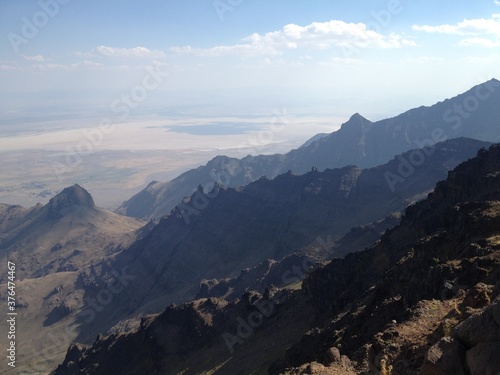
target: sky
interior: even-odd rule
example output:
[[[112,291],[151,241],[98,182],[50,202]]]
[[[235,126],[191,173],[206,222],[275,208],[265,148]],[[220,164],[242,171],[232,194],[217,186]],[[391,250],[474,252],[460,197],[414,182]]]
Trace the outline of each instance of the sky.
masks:
[[[296,116],[329,117],[336,125],[357,111],[372,120],[396,115],[415,106],[428,105],[465,91],[474,85],[494,77],[500,78],[500,1],[368,0],[362,2],[326,0],[146,0],[142,1],[116,0],[0,0],[0,137],[16,127],[20,129],[29,125],[39,133],[54,130],[46,123],[54,119],[82,121],[109,114],[123,121],[129,116],[189,116],[230,116],[241,117],[273,113],[273,109],[285,107]]]

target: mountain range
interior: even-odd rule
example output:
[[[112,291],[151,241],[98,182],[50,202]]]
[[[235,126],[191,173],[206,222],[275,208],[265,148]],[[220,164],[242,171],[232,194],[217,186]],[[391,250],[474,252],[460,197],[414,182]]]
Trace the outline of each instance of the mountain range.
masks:
[[[500,140],[498,132],[499,123],[498,112],[500,105],[500,81],[493,79],[474,87],[466,92],[428,107],[424,106],[412,109],[395,117],[373,122],[366,119],[359,114],[355,114],[337,131],[325,136],[315,137],[299,148],[285,154],[250,156],[241,159],[219,156],[209,161],[206,165],[186,172],[168,182],[153,181],[143,190],[122,204],[116,212],[129,216],[145,219],[158,218],[168,214],[185,196],[189,196],[201,185],[207,193],[216,183],[228,187],[243,186],[262,177],[273,178],[290,170],[296,174],[307,173],[313,166],[321,171],[327,168],[339,168],[349,165],[355,165],[361,168],[368,168],[386,163],[396,155],[414,149],[432,145],[447,139],[466,137],[491,142]]]
[[[333,373],[380,370],[382,358],[395,367],[398,360],[409,362],[407,373],[416,374],[416,367],[431,366],[430,346],[439,343],[434,331],[425,331],[442,323],[456,303],[460,316],[450,316],[455,324],[467,321],[472,311],[481,315],[497,294],[493,281],[496,274],[494,229],[488,220],[494,220],[498,148],[485,149],[499,136],[499,82],[493,79],[461,95],[429,107],[416,108],[392,119],[372,123],[356,113],[338,132],[314,137],[300,148],[285,155],[247,157],[240,160],[222,156],[167,183],[153,182],[114,213],[96,207],[91,195],[80,185],[69,186],[44,205],[27,208],[0,204],[0,261],[17,263],[19,317],[24,323],[19,331],[21,373],[46,373],[62,363],[56,374],[124,373],[210,373],[225,374],[268,373],[272,374]],[[417,331],[430,337],[409,348],[415,337],[400,343],[388,329],[408,318],[428,328]],[[463,354],[479,343],[454,345],[465,373],[471,368]],[[375,340],[379,332],[384,340],[398,343],[400,351]],[[418,312],[424,308],[438,311],[432,319]],[[471,294],[482,294],[484,302],[470,302]],[[473,190],[473,178],[483,185]],[[472,248],[454,255],[453,249]],[[467,133],[476,139],[455,136]]]
[[[148,234],[112,259],[98,267],[92,267],[81,276],[84,284],[89,280],[105,285],[105,281],[112,278],[109,270],[126,269],[128,274],[135,275],[136,280],[125,287],[118,300],[108,304],[100,314],[99,324],[111,327],[119,316],[125,318],[132,313],[153,313],[172,303],[178,303],[194,298],[203,279],[217,279],[237,276],[243,270],[270,259],[278,260],[317,241],[318,237],[337,239],[348,233],[351,228],[381,220],[391,213],[402,211],[407,205],[422,198],[457,164],[474,156],[478,149],[489,144],[469,139],[457,139],[434,145],[420,167],[392,189],[385,179],[388,173],[397,174],[402,160],[410,159],[411,151],[395,158],[385,165],[364,170],[352,166],[320,172],[313,170],[303,175],[283,174],[271,180],[262,178],[242,188],[215,188],[212,192],[204,193],[201,188],[182,204],[195,207],[196,201],[205,202],[196,213],[184,212],[182,206],[159,221]],[[85,299],[96,298],[99,288],[86,291]]]
[[[24,350],[28,371],[52,369],[62,358],[70,342],[91,343],[99,332],[122,331],[135,326],[133,317],[161,311],[171,303],[181,303],[201,295],[236,298],[238,292],[251,289],[264,290],[268,281],[281,286],[296,284],[318,263],[349,252],[363,250],[383,232],[399,221],[398,213],[409,204],[422,198],[457,164],[474,156],[478,149],[489,146],[486,142],[461,138],[440,143],[421,152],[425,157],[423,163],[393,187],[385,178],[389,174],[397,176],[404,160],[409,160],[413,151],[398,156],[385,165],[363,170],[353,166],[320,172],[315,169],[302,176],[286,173],[271,180],[264,177],[242,188],[221,188],[205,194],[199,190],[183,203],[189,207],[196,200],[208,202],[207,206],[189,216],[179,208],[157,222],[148,223],[107,212],[95,206],[89,193],[77,185],[64,190],[45,205],[27,209],[14,206],[4,206],[4,219],[1,223],[2,254],[20,265],[20,308],[31,316],[25,330]],[[300,268],[284,278],[280,271]],[[46,346],[50,352],[50,357],[43,351]],[[52,338],[47,346],[47,335]]]
[[[482,149],[475,158],[460,165],[423,200],[408,207],[399,225],[389,230],[368,249],[336,259],[312,272],[304,281],[299,290],[268,287],[263,294],[248,291],[232,302],[212,297],[169,306],[163,313],[144,317],[130,333],[114,332],[105,337],[100,337],[89,347],[74,345],[69,348],[65,361],[54,371],[54,375],[77,374],[198,374],[203,373],[226,374],[374,374],[391,372],[395,374],[497,374],[500,369],[498,350],[500,343],[500,244],[498,240],[500,224],[500,146],[493,146],[488,150]]]

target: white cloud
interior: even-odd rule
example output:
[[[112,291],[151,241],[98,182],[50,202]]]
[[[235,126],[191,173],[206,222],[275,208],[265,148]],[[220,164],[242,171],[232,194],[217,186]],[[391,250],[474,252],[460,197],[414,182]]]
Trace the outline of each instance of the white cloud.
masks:
[[[479,47],[492,48],[496,48],[500,47],[500,40],[496,41],[484,38],[468,38],[461,40],[459,43],[460,46],[469,47]]]
[[[421,25],[413,25],[413,30],[431,33],[451,34],[458,35],[492,35],[500,37],[500,14],[494,14],[488,19],[483,18],[477,19],[466,19],[463,21],[456,24],[445,24],[437,26]]]
[[[488,19],[483,18],[475,19],[466,19],[463,21],[456,24],[447,24],[435,26],[423,25],[413,25],[413,29],[417,31],[421,31],[429,33],[436,33],[452,35],[470,36],[472,37],[461,39],[457,45],[464,47],[472,47],[495,48],[500,47],[500,14],[494,14]],[[499,4],[500,4],[498,0],[494,2]]]
[[[356,48],[376,48],[380,49],[397,48],[405,46],[416,46],[415,42],[400,35],[392,34],[386,36],[370,29],[363,23],[348,23],[336,20],[325,22],[315,22],[305,26],[290,24],[285,26],[280,30],[262,34],[254,33],[244,38],[242,44],[218,46],[206,49],[200,49],[189,46],[175,47],[171,49],[174,53],[183,54],[194,54],[200,56],[212,56],[235,55],[245,57],[249,57],[265,55],[279,55],[288,50],[302,49],[319,50],[328,49],[333,47]]]
[[[33,65],[33,67],[35,70],[44,71],[63,70],[69,70],[70,66],[61,64],[47,63],[49,64],[39,64]]]
[[[90,60],[86,60],[84,61],[79,63],[73,64],[70,65],[75,68],[94,69],[99,69],[104,68],[104,65],[100,63],[95,62]]]
[[[38,55],[31,56],[25,55],[21,55],[26,61],[37,62],[44,62],[49,61],[51,60],[46,58],[42,55],[40,54]]]
[[[158,50],[151,50],[147,48],[139,46],[132,48],[120,48],[105,46],[99,46],[92,52],[102,56],[108,57],[127,58],[158,58],[165,57],[165,52]],[[85,53],[79,53],[83,56],[89,56]]]
[[[325,63],[325,65],[341,65],[339,64],[348,65],[357,65],[363,63],[363,60],[352,58],[345,58],[339,57],[335,57],[330,60],[330,63]]]
[[[282,58],[273,58],[265,57],[260,61],[261,67],[264,66],[277,66],[282,67],[286,66],[289,67],[303,67],[306,65],[301,61],[287,61]]]
[[[0,71],[12,71],[17,69],[17,67],[12,65],[2,64],[0,64]]]
[[[459,59],[459,62],[465,64],[472,64],[476,65],[476,69],[478,65],[498,65],[499,62],[500,64],[500,56],[495,55],[492,55],[488,56],[465,56]],[[486,79],[485,78],[482,82],[486,81]],[[497,74],[496,73],[496,69],[494,74],[493,75]]]
[[[78,63],[68,64],[56,64],[52,63],[42,64],[37,64],[32,67],[36,70],[43,71],[65,70],[63,71],[78,70],[90,70],[101,69],[105,67],[104,65],[90,60],[86,60]]]
[[[494,0],[494,4],[498,6],[500,6],[500,1],[498,0]]]

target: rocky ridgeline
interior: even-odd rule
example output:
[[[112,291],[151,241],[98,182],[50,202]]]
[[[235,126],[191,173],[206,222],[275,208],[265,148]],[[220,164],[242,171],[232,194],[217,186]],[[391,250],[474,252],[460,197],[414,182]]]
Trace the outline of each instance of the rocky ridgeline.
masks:
[[[488,320],[471,314],[491,314],[499,309],[493,305],[485,311],[480,311],[497,297],[500,291],[500,247],[496,240],[500,226],[500,146],[494,146],[488,151],[480,151],[478,157],[463,164],[450,173],[447,180],[438,184],[434,192],[427,199],[408,208],[400,225],[387,232],[378,244],[363,252],[347,255],[314,272],[304,282],[303,289],[311,297],[321,316],[332,320],[315,334],[306,337],[288,351],[286,366],[297,366],[305,362],[325,361],[328,347],[338,347],[356,362],[359,370],[378,371],[382,356],[393,365],[393,374],[465,374],[477,367],[477,345],[490,350],[480,358],[498,372],[500,367],[493,353],[500,339],[500,332],[494,322],[498,315],[487,325],[492,334],[482,336],[466,329],[478,318],[484,323]],[[431,325],[427,340],[418,340],[419,328],[403,341],[396,338],[405,334],[405,323],[418,320]],[[427,312],[419,311],[419,307],[428,306]],[[429,348],[438,341],[437,347],[428,352]],[[476,374],[496,373],[472,371]],[[454,301],[446,306],[443,301]],[[435,304],[422,302],[435,300]]]
[[[322,137],[316,137],[299,148],[282,155],[271,155],[247,156],[241,159],[218,156],[203,166],[188,171],[168,182],[152,182],[142,191],[121,205],[117,212],[130,216],[146,219],[165,216],[200,184],[208,191],[215,182],[227,187],[237,187],[247,185],[263,176],[273,178],[289,170],[297,174],[304,174],[314,166],[320,171],[352,165],[362,168],[368,168],[387,163],[392,157],[416,148],[420,148],[446,140],[461,137],[467,137],[487,141],[498,139],[498,109],[500,105],[500,81],[493,79],[476,86],[468,91],[453,98],[445,100],[429,107],[423,106],[409,110],[395,117],[373,122],[356,113],[337,131]],[[289,121],[285,118],[279,122]]]
[[[109,328],[135,312],[157,313],[172,303],[178,303],[193,299],[198,291],[200,281],[235,277],[244,269],[254,267],[268,259],[279,260],[317,241],[318,237],[324,241],[341,237],[355,227],[383,219],[389,214],[403,210],[409,203],[418,199],[432,189],[437,181],[446,177],[450,166],[475,155],[484,142],[461,138],[440,143],[426,151],[429,155],[392,189],[386,178],[387,172],[397,176],[402,163],[411,159],[411,152],[398,156],[385,165],[365,170],[352,166],[320,172],[314,169],[304,175],[284,174],[272,179],[262,178],[245,187],[236,189],[230,188],[207,193],[200,188],[169,215],[163,218],[140,240],[111,260],[110,268],[116,270],[125,269],[137,278],[128,284],[118,298],[108,305],[102,313],[102,326]],[[110,279],[104,268],[96,268],[92,278],[97,280]],[[352,246],[352,250],[358,250],[370,245],[360,242],[361,247]],[[95,294],[89,289],[86,299],[96,298]],[[261,291],[267,286],[261,285]]]
[[[231,302],[218,298],[205,298],[179,305],[171,305],[163,314],[144,318],[136,331],[98,338],[91,348],[74,346],[68,350],[67,359],[53,374],[149,373],[154,374],[193,374],[216,370],[220,374],[249,373],[294,374],[378,374],[391,369],[393,375],[414,375],[497,374],[500,369],[498,356],[500,311],[500,145],[480,151],[477,157],[460,165],[424,200],[408,207],[400,225],[389,230],[369,249],[348,255],[314,271],[303,283],[301,290],[282,290],[270,287],[262,294],[249,292]]]

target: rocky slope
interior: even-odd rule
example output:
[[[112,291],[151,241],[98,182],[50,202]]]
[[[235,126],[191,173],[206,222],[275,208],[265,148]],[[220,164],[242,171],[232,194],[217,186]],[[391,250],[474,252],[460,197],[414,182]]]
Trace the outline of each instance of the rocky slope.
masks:
[[[99,337],[91,347],[72,346],[68,351],[66,359],[53,374],[102,374],[109,373],[132,374],[196,374],[203,373],[226,374],[352,374],[356,373],[379,374],[391,366],[393,374],[496,374],[500,369],[496,355],[500,337],[499,325],[500,283],[500,146],[492,146],[489,151],[481,150],[477,157],[460,165],[424,200],[408,207],[400,224],[387,232],[370,248],[333,261],[311,273],[298,291],[268,287],[263,294],[248,291],[239,299],[229,302],[222,299],[211,298],[170,306],[162,314],[145,317],[129,333],[119,330],[107,337]]]
[[[16,264],[17,317],[19,321],[17,333],[18,347],[18,366],[11,370],[13,374],[25,374],[45,373],[63,358],[66,348],[79,334],[75,321],[86,308],[84,301],[84,290],[78,282],[79,274],[92,263],[99,262],[106,258],[111,258],[135,241],[147,229],[139,230],[145,223],[140,220],[121,216],[96,207],[90,194],[78,184],[65,189],[49,201],[45,206],[39,205],[29,209],[18,206],[0,205],[0,263],[5,264],[9,261]],[[6,306],[7,272],[0,274],[0,301]],[[4,357],[0,359],[0,368],[8,369]],[[6,321],[2,320],[0,324],[2,331],[7,330]],[[2,341],[1,351],[5,350],[5,341]]]
[[[45,206],[39,205],[29,209],[18,206],[0,205],[0,260],[6,259],[7,254],[10,260],[22,265],[18,272],[18,278],[30,278],[44,276],[55,272],[74,271],[87,264],[118,252],[130,244],[136,237],[134,232],[146,224],[140,220],[125,217],[97,208],[90,194],[78,184],[65,189],[50,200]],[[0,282],[5,281],[2,274]]]
[[[500,81],[492,79],[462,94],[429,107],[421,107],[413,109],[393,118],[372,122],[357,114],[353,115],[339,130],[329,135],[308,141],[304,146],[283,155],[272,155],[250,156],[240,159],[218,156],[199,168],[191,170],[168,182],[153,181],[142,191],[121,205],[117,212],[129,216],[148,219],[161,217],[169,213],[185,196],[189,196],[201,184],[207,193],[215,182],[227,187],[243,186],[264,176],[272,178],[289,170],[297,174],[304,174],[314,166],[321,171],[327,168],[338,168],[350,165],[367,168],[386,163],[395,156],[409,150],[426,146],[448,139],[466,137],[487,141],[499,140]]]
[[[363,171],[355,167],[320,172],[312,171],[306,176],[284,175],[272,181],[262,179],[246,189],[223,189],[213,194],[194,194],[176,213],[157,224],[153,222],[138,230],[143,222],[107,212],[95,207],[91,196],[82,188],[76,185],[63,191],[45,206],[39,205],[30,209],[4,205],[0,207],[0,258],[16,262],[21,296],[19,303],[29,324],[23,325],[23,344],[21,361],[28,372],[45,371],[60,359],[69,343],[75,340],[88,343],[93,341],[98,332],[105,332],[119,321],[144,312],[160,312],[171,302],[188,300],[197,294],[201,279],[223,279],[237,277],[242,269],[254,267],[268,259],[278,259],[319,240],[331,246],[352,227],[383,218],[388,213],[401,210],[408,202],[416,200],[438,180],[445,177],[448,169],[471,156],[486,143],[462,139],[437,145],[408,176],[397,180],[393,187],[386,178],[388,173],[395,175],[411,154],[402,155],[381,168]],[[302,267],[303,255],[287,258],[270,272],[258,289],[262,292],[267,281],[278,278],[281,269],[298,265]],[[341,247],[346,251],[363,249],[373,234],[369,230],[362,236],[356,234]],[[332,249],[325,247],[318,259],[324,259]],[[359,210],[358,215],[350,215],[353,209]],[[241,291],[251,287],[240,284]],[[136,237],[142,239],[129,246]]]
[[[327,323],[288,350],[285,366],[297,366],[314,360],[325,363],[330,348],[337,347],[357,363],[358,371],[378,371],[381,357],[393,365],[395,374],[422,374],[497,373],[500,367],[491,349],[500,339],[497,315],[486,324],[487,319],[474,314],[494,315],[498,301],[483,311],[500,293],[500,250],[498,241],[500,218],[500,174],[500,146],[494,146],[488,151],[481,151],[476,158],[463,164],[449,174],[447,181],[439,183],[429,198],[408,208],[401,224],[384,235],[379,243],[366,251],[348,255],[345,259],[332,261],[328,266],[314,272],[304,283],[303,290],[311,297],[319,316],[323,316]],[[483,344],[491,350],[485,355],[482,370],[477,370],[477,345]],[[468,328],[478,319],[489,327],[476,333]],[[495,364],[486,372],[486,364]],[[444,336],[450,338],[439,341]]]
[[[241,189],[221,189],[205,194],[200,189],[169,216],[162,219],[149,234],[113,259],[85,270],[79,281],[86,287],[86,300],[94,299],[113,277],[110,270],[126,269],[134,280],[100,312],[99,324],[90,328],[105,331],[119,319],[123,319],[134,313],[149,313],[161,311],[167,304],[182,302],[195,297],[202,279],[217,279],[236,277],[242,269],[254,267],[267,259],[280,259],[316,241],[317,237],[337,239],[345,234],[353,227],[380,220],[390,213],[399,211],[431,190],[435,183],[445,177],[450,167],[474,154],[483,142],[459,138],[436,145],[422,160],[422,164],[403,176],[394,186],[387,182],[387,174],[397,175],[405,161],[411,158],[412,152],[401,155],[383,166],[365,170],[353,166],[321,172],[314,170],[301,177],[288,173],[271,180],[263,178]]]
[[[394,213],[379,221],[359,227],[352,228],[346,235],[339,239],[334,240],[330,237],[323,238],[319,235],[312,244],[285,257],[280,260],[268,259],[256,266],[242,270],[237,277],[221,279],[202,280],[200,287],[195,299],[217,297],[230,301],[238,298],[247,291],[256,291],[263,294],[270,285],[278,288],[299,286],[301,281],[310,272],[331,259],[344,256],[349,253],[363,250],[374,243],[386,230],[399,224],[401,214]]]

